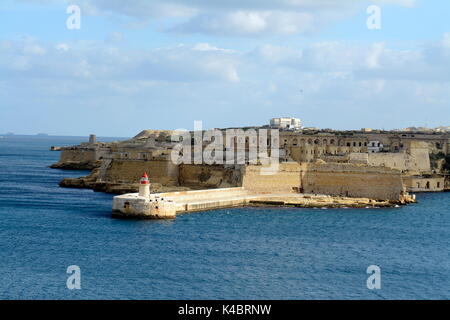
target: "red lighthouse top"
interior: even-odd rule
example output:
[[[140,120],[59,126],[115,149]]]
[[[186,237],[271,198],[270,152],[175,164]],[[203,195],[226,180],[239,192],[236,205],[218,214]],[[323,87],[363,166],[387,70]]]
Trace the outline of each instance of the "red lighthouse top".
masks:
[[[140,180],[140,184],[149,184],[149,181],[148,176],[146,172],[145,171]]]

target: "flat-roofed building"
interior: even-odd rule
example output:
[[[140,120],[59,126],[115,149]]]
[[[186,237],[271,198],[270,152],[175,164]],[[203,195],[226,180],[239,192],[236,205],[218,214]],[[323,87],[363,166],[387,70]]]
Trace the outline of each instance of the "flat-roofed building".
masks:
[[[301,120],[297,118],[287,117],[283,117],[285,118],[272,118],[270,121],[270,127],[284,129],[290,129],[292,130],[301,129]]]

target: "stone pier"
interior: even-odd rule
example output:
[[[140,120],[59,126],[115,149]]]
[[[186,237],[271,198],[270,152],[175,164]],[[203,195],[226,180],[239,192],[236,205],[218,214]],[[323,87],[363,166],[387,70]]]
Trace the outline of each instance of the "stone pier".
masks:
[[[175,192],[152,194],[147,197],[143,197],[138,194],[127,194],[114,197],[113,206],[113,216],[120,218],[168,219],[173,219],[178,214],[228,208],[250,206],[267,206],[317,208],[368,208],[391,207],[416,201],[411,197],[406,197],[401,201],[377,200],[365,198],[356,198],[294,193],[259,193],[251,192],[241,187],[235,188],[215,189],[192,191]]]

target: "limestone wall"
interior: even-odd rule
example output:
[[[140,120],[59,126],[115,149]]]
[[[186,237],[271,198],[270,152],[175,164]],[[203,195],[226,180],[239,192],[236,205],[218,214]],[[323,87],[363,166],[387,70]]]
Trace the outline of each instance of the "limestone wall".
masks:
[[[179,185],[194,188],[218,188],[237,187],[242,185],[241,172],[241,166],[231,166],[227,167],[222,165],[205,165],[183,164],[179,166]]]
[[[374,166],[385,166],[389,168],[396,169],[402,171],[407,171],[414,174],[427,173],[431,172],[431,166],[429,156],[427,150],[422,150],[423,152],[418,151],[411,154],[403,152],[399,153],[369,153],[368,158],[368,164]]]
[[[187,165],[183,164],[178,166],[167,160],[149,160],[127,159],[111,159],[109,164],[101,168],[100,180],[105,182],[124,183],[136,183],[137,179],[141,176],[143,172],[147,172],[151,183],[157,183],[166,186],[180,186],[198,189],[237,187],[242,185],[241,172],[241,168],[232,166],[228,167],[221,165]]]
[[[418,141],[411,141],[408,146],[409,150],[408,152],[411,156],[414,161],[410,163],[410,171],[414,172],[415,171],[419,173],[423,173],[430,172],[431,168],[429,152],[428,145],[426,142]]]
[[[107,181],[118,183],[136,183],[143,172],[147,172],[151,183],[158,183],[167,186],[178,186],[178,167],[171,162],[162,160],[158,161],[132,160],[115,159],[110,162],[109,166],[105,169],[102,177],[100,177],[102,181],[109,182]]]
[[[243,175],[243,187],[250,192],[266,193],[287,192],[294,192],[299,190],[301,186],[300,176],[304,165],[294,162],[290,162],[288,163],[280,163],[278,172],[272,175],[263,175],[261,171],[262,166],[247,166]]]
[[[434,176],[429,177],[413,176],[407,176],[402,178],[403,179],[408,191],[413,192],[437,192],[444,191],[445,184],[445,180],[443,176],[442,177]]]
[[[110,149],[101,147],[69,147],[65,148],[62,148],[59,161],[60,163],[64,163],[77,162],[77,163],[92,162],[96,161],[102,158],[104,155],[109,153]]]
[[[83,149],[77,148],[79,149],[64,149],[61,151],[60,158],[60,162],[85,162],[98,160],[96,158],[96,153],[94,149]]]
[[[172,219],[176,217],[176,204],[170,200],[161,198],[159,195],[152,195],[149,197],[142,197],[137,194],[127,194],[120,196],[114,197],[113,204],[113,215],[124,218],[139,218],[162,219]]]
[[[380,167],[374,167],[358,164],[325,163],[323,164],[311,164],[308,169],[304,172],[302,177],[303,187],[303,193],[324,194],[338,196],[360,197],[384,200],[390,200],[397,201],[404,190],[402,178],[400,172],[392,169]]]
[[[389,168],[396,169],[401,171],[405,171],[409,169],[417,168],[417,163],[407,153],[402,152],[400,153],[372,153],[368,154],[368,164],[375,166],[384,166]]]
[[[350,153],[349,156],[349,162],[351,163],[355,163],[368,164],[369,162],[369,153]]]

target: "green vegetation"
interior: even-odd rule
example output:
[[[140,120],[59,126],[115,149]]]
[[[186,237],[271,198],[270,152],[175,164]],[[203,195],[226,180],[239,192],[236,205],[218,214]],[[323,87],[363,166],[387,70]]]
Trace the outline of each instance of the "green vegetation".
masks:
[[[450,155],[446,155],[448,156],[445,156],[445,161],[443,165],[443,169],[448,172],[450,172]]]
[[[447,156],[442,152],[437,152],[439,153],[434,153],[430,154],[430,160],[431,168],[434,170],[438,169],[439,165],[438,164],[441,160],[442,162],[442,170],[449,172],[450,172],[450,155],[447,155]]]
[[[434,161],[438,160],[443,159],[446,157],[444,153],[442,152],[438,152],[440,153],[431,153],[430,156],[430,160]]]

